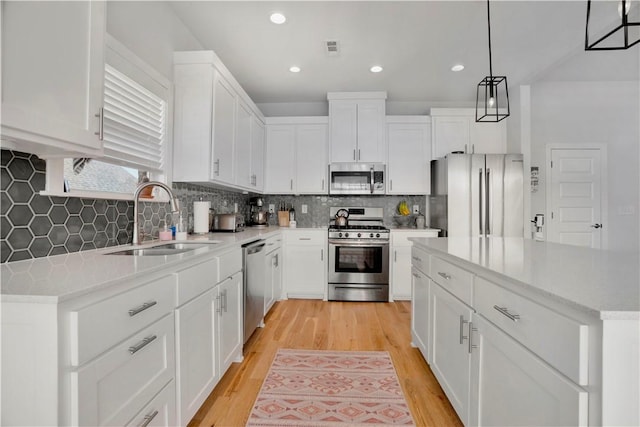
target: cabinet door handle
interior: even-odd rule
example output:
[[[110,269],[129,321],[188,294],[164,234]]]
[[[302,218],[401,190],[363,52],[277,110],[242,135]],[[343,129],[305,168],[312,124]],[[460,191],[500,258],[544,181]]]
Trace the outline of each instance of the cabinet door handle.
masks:
[[[157,304],[157,301],[149,301],[139,306],[129,310],[128,311],[129,316],[132,317],[152,307]]]
[[[98,132],[93,133],[99,136],[99,140],[104,140],[104,108],[100,108],[98,113],[94,116],[98,118],[99,123],[99,127]]]
[[[215,302],[215,311],[221,315],[222,313],[221,296],[220,294],[215,297],[216,301]]]
[[[324,252],[324,249],[321,249],[321,261],[324,261],[324,254],[323,256]]]
[[[214,173],[217,176],[219,176],[220,172],[220,159],[217,159],[214,163],[215,166]]]
[[[475,152],[475,144],[472,144],[472,148],[471,153],[474,154]]]
[[[157,338],[157,335],[152,335],[152,336],[144,338],[142,341],[135,345],[129,347],[128,350],[131,355],[135,354],[137,352],[149,344]]]
[[[356,151],[354,148],[353,153],[353,160],[356,160]]]
[[[473,332],[477,332],[477,328],[474,328],[472,322],[469,322],[469,326],[468,335],[469,339],[468,340],[468,353],[470,354],[472,353],[472,349],[477,348],[477,345],[472,344],[472,334]]]
[[[467,144],[465,144],[464,147],[464,152],[466,155],[467,151]]]
[[[412,276],[416,278],[416,279],[420,279],[420,276],[416,273],[412,273]]]
[[[362,159],[361,158],[361,151],[362,150],[358,149],[358,160]]]
[[[507,308],[508,307],[500,307],[494,304],[493,308],[511,320],[515,322],[519,321],[520,320],[520,316],[516,314],[510,313],[509,312]]]
[[[394,250],[394,262],[397,262],[397,250]]]
[[[325,188],[325,180],[323,177],[322,182],[322,184],[321,189],[324,190]]]
[[[443,272],[438,272],[437,274],[446,280],[450,280],[451,278],[452,277],[448,274]]]
[[[150,423],[158,414],[159,413],[158,410],[156,410],[152,413],[147,415],[143,418],[143,423],[138,427],[147,427]]]
[[[299,240],[302,240],[307,241],[311,240],[311,238],[305,237],[300,237]]]
[[[422,262],[421,258],[414,256],[412,256],[412,260],[420,262]]]
[[[460,320],[459,327],[459,343],[463,345],[463,341],[468,338],[467,336],[463,335],[464,328],[464,324],[469,323],[468,321],[464,320],[464,316],[460,314],[459,319]]]
[[[393,189],[392,179],[391,181],[390,179],[390,191],[394,190]]]
[[[228,309],[227,302],[227,289],[225,289],[222,293],[222,307],[224,312],[227,312],[227,307]]]
[[[290,179],[290,189],[293,190],[293,179]]]

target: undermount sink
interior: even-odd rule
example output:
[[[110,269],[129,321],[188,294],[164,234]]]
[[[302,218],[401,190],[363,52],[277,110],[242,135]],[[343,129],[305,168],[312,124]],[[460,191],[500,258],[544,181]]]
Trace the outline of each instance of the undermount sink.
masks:
[[[142,256],[161,256],[179,254],[207,246],[206,244],[200,243],[169,243],[152,247],[142,248],[131,248],[114,252],[106,253],[106,255],[119,255]]]

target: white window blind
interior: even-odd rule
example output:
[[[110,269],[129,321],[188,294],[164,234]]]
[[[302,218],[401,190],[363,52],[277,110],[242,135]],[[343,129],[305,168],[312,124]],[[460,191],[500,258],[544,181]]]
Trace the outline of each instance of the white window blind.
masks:
[[[106,63],[105,68],[104,106],[104,157],[116,163],[143,170],[159,172],[163,170],[165,157],[167,102]]]

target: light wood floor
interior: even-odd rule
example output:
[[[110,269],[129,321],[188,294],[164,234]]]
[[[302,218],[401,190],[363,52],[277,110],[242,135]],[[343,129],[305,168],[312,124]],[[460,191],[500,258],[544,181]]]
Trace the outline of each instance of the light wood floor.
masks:
[[[204,426],[245,426],[253,404],[278,348],[333,350],[387,350],[391,355],[412,414],[417,426],[461,426],[462,424],[418,350],[410,346],[410,302],[379,303],[329,302],[317,300],[288,300],[277,302],[265,320],[266,327],[256,331],[247,343],[244,350],[245,362],[233,364],[190,423],[189,427]]]

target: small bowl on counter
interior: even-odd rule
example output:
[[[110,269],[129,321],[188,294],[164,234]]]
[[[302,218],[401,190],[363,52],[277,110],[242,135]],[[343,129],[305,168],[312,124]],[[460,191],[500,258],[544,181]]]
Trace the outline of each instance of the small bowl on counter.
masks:
[[[407,228],[414,227],[415,223],[415,219],[413,215],[405,215],[407,216],[399,215],[394,215],[393,219],[396,225],[401,228]]]

